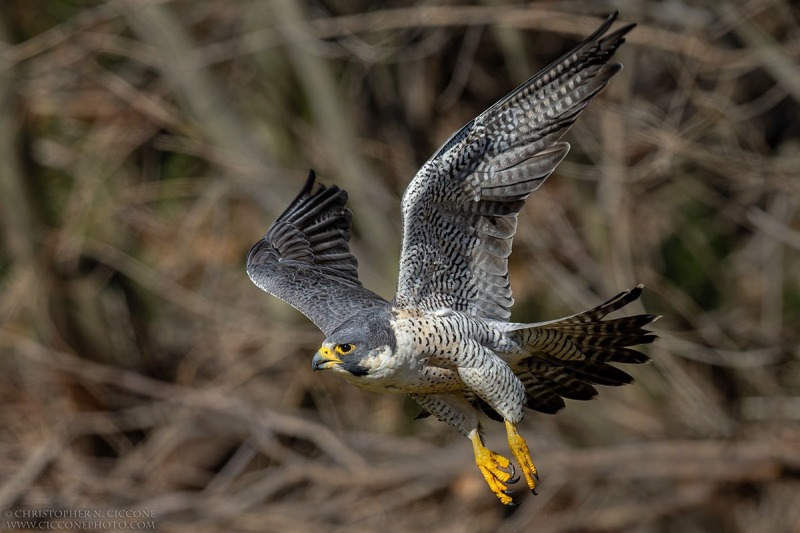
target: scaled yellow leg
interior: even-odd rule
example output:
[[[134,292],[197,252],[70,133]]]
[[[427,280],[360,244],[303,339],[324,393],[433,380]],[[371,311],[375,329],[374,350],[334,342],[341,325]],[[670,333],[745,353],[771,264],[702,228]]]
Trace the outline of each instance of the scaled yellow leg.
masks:
[[[511,479],[513,475],[513,467],[508,459],[486,448],[477,430],[473,430],[470,434],[469,437],[472,442],[475,456],[475,461],[490,489],[504,505],[508,505],[512,503],[512,499],[508,494],[507,483],[515,483],[517,479]],[[502,469],[512,468],[510,472]]]
[[[523,437],[519,434],[515,425],[507,421],[505,421],[509,447],[514,456],[517,460],[524,475],[530,489],[535,494],[536,480],[538,480],[538,476],[536,468],[532,460],[529,449],[526,442]]]

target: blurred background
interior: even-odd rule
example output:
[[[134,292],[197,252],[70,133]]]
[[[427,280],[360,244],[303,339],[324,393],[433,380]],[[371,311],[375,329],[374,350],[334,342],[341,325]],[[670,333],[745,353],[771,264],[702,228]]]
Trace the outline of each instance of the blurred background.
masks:
[[[0,30],[0,509],[155,509],[158,531],[313,531],[800,532],[800,8],[789,0],[741,0],[505,2],[325,0],[259,2],[255,0],[2,0]],[[556,417],[529,411],[523,428],[542,478],[538,497],[520,489],[515,510],[500,506],[475,467],[469,441],[435,419],[414,420],[419,408],[401,396],[363,392],[330,375],[312,374],[309,361],[323,337],[302,315],[252,286],[244,270],[246,252],[298,191],[310,166],[324,182],[348,189],[354,217],[353,247],[365,285],[387,298],[394,292],[400,240],[399,198],[415,172],[449,134],[588,35],[613,8],[638,25],[616,57],[626,66],[567,134],[573,151],[522,211],[511,266],[515,321],[540,321],[578,312],[640,282],[647,286],[642,300],[629,310],[664,315],[654,326],[662,340],[646,349],[654,362],[631,369],[636,385],[603,391],[595,402],[572,402]],[[489,446],[506,453],[502,426],[485,421]]]

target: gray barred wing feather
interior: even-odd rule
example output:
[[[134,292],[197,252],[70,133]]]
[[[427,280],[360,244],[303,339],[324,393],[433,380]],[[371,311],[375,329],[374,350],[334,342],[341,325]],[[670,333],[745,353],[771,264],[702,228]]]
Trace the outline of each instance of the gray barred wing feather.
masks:
[[[615,18],[615,12],[584,42],[520,86],[453,135],[419,171],[404,194],[402,207],[404,231],[396,305],[431,310],[450,308],[488,319],[508,320],[513,302],[507,267],[519,211],[528,195],[539,187],[566,155],[570,145],[559,141],[583,109],[621,67],[609,62],[616,49],[624,42],[624,36],[634,25],[629,25],[605,36]]]
[[[258,287],[290,304],[309,318],[327,335],[344,320],[356,312],[371,307],[388,305],[387,301],[362,286],[358,278],[356,258],[351,254],[348,244],[352,214],[346,207],[347,193],[335,186],[327,187],[320,185],[314,188],[315,175],[312,170],[303,189],[282,215],[270,226],[265,236],[251,248],[247,260],[247,271],[250,278]]]

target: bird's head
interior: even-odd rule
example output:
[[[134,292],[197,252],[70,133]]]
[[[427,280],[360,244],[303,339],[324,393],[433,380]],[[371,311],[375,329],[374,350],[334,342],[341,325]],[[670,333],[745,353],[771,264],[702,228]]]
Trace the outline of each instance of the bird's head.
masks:
[[[348,318],[328,336],[312,359],[312,369],[317,370],[330,370],[348,377],[362,377],[377,371],[393,353],[396,345],[395,335],[391,327],[389,311],[380,308]]]

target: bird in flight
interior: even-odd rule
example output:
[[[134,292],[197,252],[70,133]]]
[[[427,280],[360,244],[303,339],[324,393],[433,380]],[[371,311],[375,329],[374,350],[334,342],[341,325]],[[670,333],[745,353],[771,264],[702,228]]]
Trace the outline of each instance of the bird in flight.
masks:
[[[609,363],[643,363],[649,358],[630,347],[654,341],[656,335],[643,328],[658,317],[648,314],[605,320],[606,316],[639,298],[642,284],[625,291],[598,306],[572,316],[539,323],[509,323],[513,301],[507,265],[519,213],[527,197],[541,185],[566,155],[570,145],[560,140],[586,106],[622,67],[609,61],[634,23],[609,33],[617,13],[612,14],[585,41],[528,80],[452,135],[418,171],[402,199],[403,236],[396,296],[388,301],[364,287],[358,278],[357,263],[349,248],[352,214],[346,206],[347,192],[335,186],[316,185],[313,170],[298,196],[252,248],[247,259],[247,273],[257,286],[297,308],[327,336],[312,360],[312,369],[329,371],[366,390],[406,393],[426,411],[472,440],[475,461],[493,494],[504,504],[513,504],[509,485],[518,481],[512,461],[485,446],[477,411],[505,424],[509,449],[534,494],[538,477],[527,443],[518,431],[526,407],[550,414],[565,406],[563,398],[586,400],[598,394],[594,385],[616,386],[632,382],[631,376]]]

